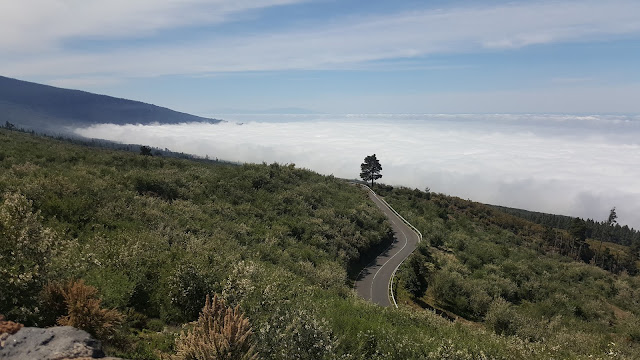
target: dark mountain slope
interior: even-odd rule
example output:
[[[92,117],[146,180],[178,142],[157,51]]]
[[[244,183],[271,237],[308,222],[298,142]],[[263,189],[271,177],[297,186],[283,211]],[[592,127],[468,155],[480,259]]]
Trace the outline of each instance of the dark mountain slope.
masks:
[[[165,124],[187,122],[219,122],[220,120],[212,119],[196,116],[141,102],[123,99],[76,90],[72,90],[18,80],[0,76],[0,122],[8,121],[19,127],[47,131],[63,131],[66,126],[79,126],[103,123],[126,124],[147,124],[156,122]]]

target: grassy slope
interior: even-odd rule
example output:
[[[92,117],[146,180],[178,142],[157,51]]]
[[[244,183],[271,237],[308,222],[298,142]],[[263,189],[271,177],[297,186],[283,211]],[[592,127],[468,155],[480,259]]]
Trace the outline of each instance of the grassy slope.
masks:
[[[590,355],[614,350],[629,357],[640,352],[640,301],[640,276],[631,277],[625,274],[615,275],[596,267],[557,254],[544,242],[544,227],[501,212],[481,204],[433,193],[430,200],[425,193],[406,189],[385,190],[386,199],[422,231],[427,241],[421,250],[428,256],[420,258],[432,264],[430,269],[422,272],[429,285],[425,295],[414,301],[405,290],[400,293],[404,302],[412,304],[429,304],[483,325],[490,330],[554,347],[567,349],[575,354]],[[405,265],[400,274],[407,280],[410,269]]]
[[[629,246],[621,245],[616,243],[604,241],[602,243],[602,248],[600,248],[601,244],[600,241],[593,239],[587,239],[586,241],[594,251],[596,254],[600,254],[600,252],[605,252],[607,248],[613,257],[614,256],[624,257],[629,250]],[[636,263],[637,267],[640,268],[640,259]]]
[[[0,262],[0,271],[15,277],[0,284],[0,310],[12,319],[47,325],[43,308],[38,310],[39,292],[46,281],[82,278],[98,288],[105,304],[127,313],[127,322],[115,339],[107,339],[112,353],[135,359],[157,358],[160,352],[171,352],[175,327],[162,328],[162,324],[177,325],[195,319],[206,293],[219,292],[230,304],[241,306],[253,323],[258,350],[264,358],[286,359],[350,358],[354,359],[465,358],[541,359],[574,357],[588,353],[604,355],[610,346],[600,340],[589,348],[526,341],[521,338],[497,336],[492,331],[451,323],[429,312],[417,312],[411,309],[383,309],[358,299],[348,285],[347,274],[349,264],[387,236],[389,228],[382,215],[368,200],[366,194],[344,182],[290,166],[272,165],[221,166],[186,160],[144,157],[130,153],[87,148],[0,129],[0,235],[7,236],[0,245],[0,255],[14,254],[13,230],[28,229],[24,233],[34,244],[20,248],[22,256],[9,256]],[[438,213],[429,211],[420,216],[419,227],[437,226],[448,237],[463,236],[439,220]],[[514,237],[499,231],[495,235],[506,235],[507,245]]]

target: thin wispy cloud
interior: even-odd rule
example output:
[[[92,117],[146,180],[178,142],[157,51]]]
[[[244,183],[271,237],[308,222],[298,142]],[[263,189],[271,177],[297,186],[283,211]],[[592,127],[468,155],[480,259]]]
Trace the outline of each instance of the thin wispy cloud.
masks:
[[[88,76],[86,77],[55,78],[47,82],[49,85],[58,87],[67,88],[90,88],[98,86],[110,85],[117,84],[124,80],[124,79],[106,76]]]
[[[63,47],[65,42],[80,39],[135,39],[148,38],[163,30],[216,24],[232,21],[238,16],[247,11],[300,2],[303,0],[236,0],[232,1],[216,0],[116,0],[104,1],[94,0],[80,1],[22,0],[20,1],[7,1],[0,4],[0,46],[8,53],[32,52]]]
[[[594,81],[594,78],[586,77],[557,77],[557,78],[550,79],[552,83],[561,84],[570,84],[585,83]]]
[[[300,69],[329,69],[387,59],[408,58],[433,54],[478,52],[545,44],[599,40],[640,33],[640,2],[626,0],[604,1],[543,1],[448,8],[335,19],[324,25],[299,26],[295,28],[246,34],[213,35],[193,42],[188,39],[146,44],[136,47],[110,48],[106,51],[65,51],[63,44],[74,39],[95,36],[106,38],[137,38],[151,35],[161,30],[225,21],[234,15],[254,9],[291,3],[295,1],[279,0],[254,2],[158,1],[72,2],[32,1],[4,4],[0,10],[0,43],[10,57],[0,63],[6,74],[16,76],[71,76],[103,74],[114,76],[132,77],[250,71],[270,71]],[[44,56],[16,59],[14,52],[21,52],[26,43],[49,49]]]
[[[319,115],[312,121],[305,115],[306,121],[281,123],[252,122],[241,125],[230,123],[217,125],[199,124],[144,126],[99,125],[75,131],[80,135],[133,143],[141,143],[210,157],[243,162],[269,162],[292,163],[323,173],[354,179],[364,156],[375,152],[383,165],[383,180],[391,184],[422,188],[429,186],[432,190],[483,202],[603,220],[611,207],[617,206],[621,222],[640,228],[640,189],[636,187],[640,172],[640,142],[634,140],[640,132],[640,118],[625,116],[497,115],[361,115],[341,116]]]

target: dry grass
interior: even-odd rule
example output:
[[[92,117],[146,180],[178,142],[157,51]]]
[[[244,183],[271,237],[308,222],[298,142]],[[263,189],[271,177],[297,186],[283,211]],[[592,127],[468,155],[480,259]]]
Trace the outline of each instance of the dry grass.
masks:
[[[3,334],[13,334],[20,330],[23,326],[23,324],[17,323],[10,321],[6,321],[4,315],[0,314],[0,335]]]
[[[194,360],[235,359],[252,360],[259,359],[252,341],[252,330],[249,322],[240,311],[238,307],[226,307],[224,301],[215,295],[212,302],[208,295],[206,301],[198,320],[194,327],[187,331],[183,331],[181,335],[176,339],[177,359]]]
[[[625,256],[628,252],[628,246],[623,245],[604,241],[602,244],[602,251],[608,248],[611,254],[615,256]],[[597,252],[600,246],[600,241],[592,239],[587,239],[586,241],[593,250]]]
[[[122,323],[124,317],[115,309],[101,309],[101,300],[97,297],[98,292],[96,288],[85,284],[83,280],[71,281],[63,285],[57,284],[50,284],[44,289],[48,297],[52,299],[63,297],[66,308],[67,315],[61,317],[57,319],[57,324],[63,326],[72,326],[86,331],[100,339],[105,339],[113,335],[116,326]]]

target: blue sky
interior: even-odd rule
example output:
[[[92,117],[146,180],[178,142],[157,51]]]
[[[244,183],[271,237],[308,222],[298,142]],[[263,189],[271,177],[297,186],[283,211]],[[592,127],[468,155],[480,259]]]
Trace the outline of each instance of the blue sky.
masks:
[[[364,1],[238,0],[234,1],[192,0],[142,0],[82,1],[21,0],[0,3],[0,75],[144,101],[200,115],[213,116],[231,112],[293,107],[331,113],[640,113],[640,4],[637,0],[527,1]]]

